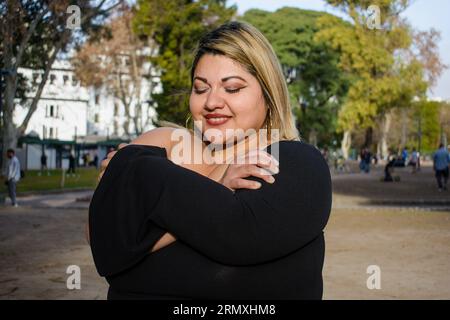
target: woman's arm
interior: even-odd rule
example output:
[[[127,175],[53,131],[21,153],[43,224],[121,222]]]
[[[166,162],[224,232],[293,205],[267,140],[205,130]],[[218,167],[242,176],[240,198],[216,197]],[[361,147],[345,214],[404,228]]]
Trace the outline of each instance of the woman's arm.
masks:
[[[152,230],[155,226],[164,230],[168,230],[180,240],[207,256],[223,264],[238,265],[247,265],[261,263],[282,257],[302,247],[321,235],[329,216],[331,205],[331,182],[328,167],[320,153],[313,147],[303,143],[286,141],[279,144],[280,170],[273,185],[264,183],[259,190],[241,189],[234,193],[225,187],[203,176],[174,164],[163,157],[152,156],[153,148],[140,146],[129,146],[120,151],[112,161],[113,172],[120,172],[120,187],[110,192],[100,192],[91,215],[101,223],[108,224],[93,211],[106,209],[102,198],[107,197],[113,203],[105,206],[107,210],[111,210],[109,217],[119,221],[140,218],[136,223],[145,234],[145,230]],[[125,235],[134,239],[138,235],[132,230],[126,230],[122,227],[113,226],[111,231],[119,237]],[[120,195],[130,197],[127,201],[117,201]],[[127,187],[133,188],[131,194]],[[108,180],[114,178],[107,175]],[[125,204],[127,208],[120,210]],[[104,241],[100,235],[99,240]]]
[[[159,170],[152,170],[149,175],[155,184],[154,188],[163,190],[148,217],[159,226],[173,233],[177,238],[213,259],[224,264],[239,265],[257,264],[282,257],[302,247],[322,234],[331,210],[331,180],[328,167],[319,151],[312,146],[303,143],[286,141],[279,144],[280,173],[275,176],[276,181],[272,184],[262,183],[262,187],[256,190],[242,189],[233,193],[221,185],[177,168],[156,163],[164,160],[154,161]]]
[[[168,155],[172,149],[171,135],[174,129],[169,127],[161,127],[146,132],[130,142],[130,144],[144,145],[151,146],[156,146],[165,149]],[[177,239],[170,233],[166,232],[151,249],[150,252],[154,252],[168,245]],[[101,170],[98,178],[99,182],[112,158],[118,151],[113,151],[108,154],[106,159],[103,160],[101,164]],[[90,222],[86,223],[85,233],[88,244],[90,244],[89,223]],[[119,150],[128,144],[120,144],[118,150]]]

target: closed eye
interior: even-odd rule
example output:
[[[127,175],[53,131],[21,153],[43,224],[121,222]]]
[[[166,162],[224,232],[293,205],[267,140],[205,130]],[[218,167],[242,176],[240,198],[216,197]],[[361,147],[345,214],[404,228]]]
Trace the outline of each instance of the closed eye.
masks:
[[[242,88],[230,89],[225,89],[227,93],[236,93],[245,88],[246,87],[240,87]]]
[[[194,88],[194,92],[197,94],[201,94],[206,92],[208,90],[207,88],[203,89],[200,89]]]

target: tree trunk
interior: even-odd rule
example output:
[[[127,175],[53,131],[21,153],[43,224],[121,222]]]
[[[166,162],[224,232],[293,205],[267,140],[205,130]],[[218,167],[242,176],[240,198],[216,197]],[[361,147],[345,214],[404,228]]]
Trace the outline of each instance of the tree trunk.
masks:
[[[387,141],[387,137],[389,132],[392,118],[392,116],[390,113],[386,113],[382,119],[381,121],[380,130],[380,139],[379,143],[380,149],[380,158],[386,160],[388,159],[389,153]]]
[[[365,141],[364,145],[365,147],[370,148],[373,142],[373,129],[374,128],[370,127],[366,129],[365,137]]]
[[[347,160],[349,156],[349,152],[351,145],[351,131],[347,130],[344,132],[343,138],[341,142],[341,148],[343,155],[344,159]]]
[[[440,143],[442,143],[447,149],[448,144],[447,137],[446,133],[442,124],[441,123],[440,129],[441,133],[440,138]]]
[[[5,173],[7,168],[6,168],[8,161],[7,157],[6,156],[6,152],[9,148],[16,149],[18,140],[17,137],[17,129],[16,129],[14,124],[5,111],[3,118],[4,119],[3,128],[3,135],[2,139],[3,147],[3,153],[2,158],[3,156],[2,167],[2,173]]]
[[[402,149],[406,146],[407,140],[407,113],[406,109],[402,108],[401,113],[402,121],[401,119],[402,127],[401,135],[400,150],[398,151],[404,150]]]
[[[17,131],[15,125],[13,121],[14,107],[14,98],[15,94],[16,74],[14,73],[6,76],[5,79],[4,105],[3,114],[2,121],[3,119],[3,128],[2,144],[3,148],[2,155],[2,173],[4,173],[6,169],[7,162],[6,151],[10,148],[16,149],[17,145]]]
[[[310,131],[309,134],[308,142],[312,145],[317,146],[317,133],[314,129]]]

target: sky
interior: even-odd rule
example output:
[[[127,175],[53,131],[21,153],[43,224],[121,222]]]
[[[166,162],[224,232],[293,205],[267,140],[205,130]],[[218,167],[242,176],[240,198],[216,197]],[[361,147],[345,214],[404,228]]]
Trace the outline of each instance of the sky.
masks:
[[[438,98],[450,101],[450,0],[415,0],[412,4],[403,14],[415,28],[424,31],[433,28],[441,32],[441,39],[439,43],[440,56],[445,65],[449,66],[441,76],[438,81],[436,86],[428,94],[430,98]],[[321,0],[264,0],[260,1],[238,0],[229,0],[229,4],[236,4],[238,8],[238,13],[243,14],[247,9],[256,8],[269,11],[274,11],[284,6],[297,7],[303,9],[318,10],[340,15],[341,14]]]

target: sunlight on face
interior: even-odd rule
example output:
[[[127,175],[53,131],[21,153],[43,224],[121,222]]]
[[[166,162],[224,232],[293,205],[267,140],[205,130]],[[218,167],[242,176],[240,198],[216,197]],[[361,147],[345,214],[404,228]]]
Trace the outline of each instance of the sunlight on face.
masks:
[[[263,127],[266,114],[266,107],[261,87],[257,79],[236,62],[229,58],[222,55],[205,54],[199,61],[195,69],[193,86],[190,98],[190,110],[194,121],[201,124],[201,130],[205,134],[205,138],[214,143],[227,143],[235,139],[234,132],[238,130],[246,131],[250,129],[258,130]],[[211,135],[207,133],[213,132],[215,137],[214,141],[210,140]]]

